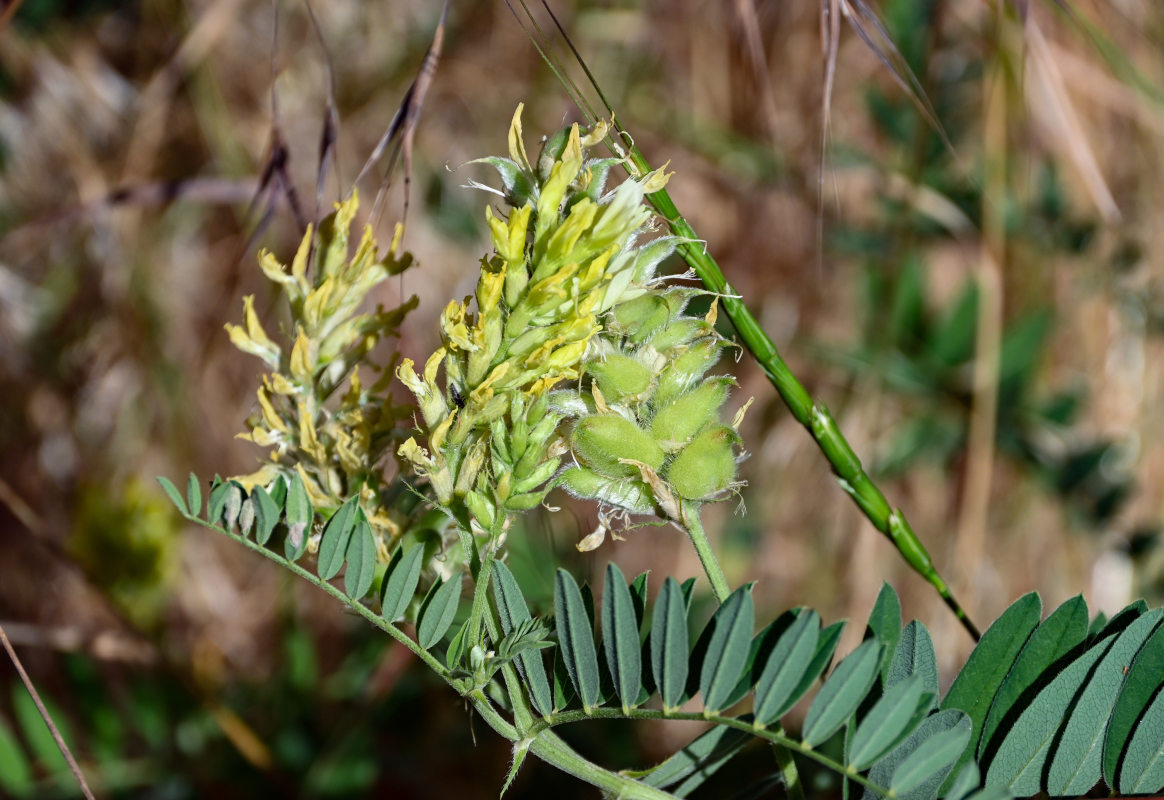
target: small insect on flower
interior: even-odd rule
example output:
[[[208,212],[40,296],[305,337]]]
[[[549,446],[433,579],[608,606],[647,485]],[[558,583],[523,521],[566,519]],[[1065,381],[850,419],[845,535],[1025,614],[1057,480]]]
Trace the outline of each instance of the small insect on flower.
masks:
[[[465,408],[466,403],[465,399],[455,384],[450,384],[450,391],[451,397],[456,406],[461,409]]]

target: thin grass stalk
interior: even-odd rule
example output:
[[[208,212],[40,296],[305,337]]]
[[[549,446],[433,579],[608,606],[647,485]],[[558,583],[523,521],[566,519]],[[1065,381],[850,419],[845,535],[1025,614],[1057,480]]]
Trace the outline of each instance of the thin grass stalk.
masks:
[[[51,736],[66,762],[83,795],[89,800],[95,800],[93,793],[89,787],[81,770],[71,751],[53,720],[25,669],[10,642],[2,626],[0,626],[0,641],[10,660],[14,666],[31,697],[38,712],[49,730]]]

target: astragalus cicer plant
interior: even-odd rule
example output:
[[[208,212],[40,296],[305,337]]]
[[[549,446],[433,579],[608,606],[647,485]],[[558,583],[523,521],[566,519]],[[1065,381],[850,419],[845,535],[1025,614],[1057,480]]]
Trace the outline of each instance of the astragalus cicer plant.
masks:
[[[270,257],[261,262],[267,275],[285,288],[291,315],[290,348],[273,344],[246,301],[246,328],[230,328],[233,340],[269,364],[249,438],[273,450],[271,461],[246,478],[212,483],[204,517],[201,482],[192,475],[184,498],[168,480],[162,484],[183,514],[282,564],[343,602],[408,648],[464,698],[489,726],[514,744],[510,782],[530,753],[618,798],[684,797],[755,737],[773,744],[776,774],[792,797],[803,796],[795,758],[814,760],[866,795],[927,800],[1084,793],[1100,782],[1123,794],[1150,793],[1164,786],[1164,611],[1135,604],[1111,620],[1091,621],[1080,597],[1043,619],[1037,595],[1022,597],[989,628],[944,697],[939,690],[932,639],[917,621],[903,626],[897,595],[886,586],[871,613],[863,642],[830,670],[843,623],[825,626],[812,609],[793,609],[757,631],[750,584],[731,590],[699,521],[702,504],[730,497],[738,485],[740,408],[726,421],[732,379],[709,375],[728,342],[715,330],[717,301],[739,303],[731,294],[717,294],[702,318],[684,313],[696,290],[658,275],[662,260],[691,241],[659,234],[643,198],[664,188],[665,172],[640,170],[612,189],[606,180],[623,159],[589,156],[608,129],[571,127],[546,139],[536,163],[527,158],[518,109],[509,132],[509,158],[483,159],[501,175],[500,206],[486,209],[494,251],[482,261],[475,297],[451,301],[440,315],[441,345],[420,368],[403,358],[395,372],[417,399],[416,431],[386,398],[383,382],[366,391],[357,374],[376,339],[392,331],[405,309],[359,316],[356,306],[371,286],[410,263],[395,247],[379,259],[369,233],[350,259],[345,235],[355,212],[354,198],[306,239],[289,272]],[[651,606],[646,573],[629,582],[611,563],[601,593],[588,593],[567,571],[557,570],[552,623],[535,617],[504,556],[515,517],[551,499],[555,487],[599,503],[601,527],[579,544],[584,551],[650,515],[688,532],[720,605],[702,629],[688,619],[694,582],[665,577]],[[579,756],[556,734],[556,727],[595,718],[703,720],[711,728],[661,765],[618,773]],[[839,475],[852,486],[861,472],[855,456],[830,431],[831,417],[808,404]],[[782,723],[819,678],[824,679],[795,734]],[[386,456],[394,450],[410,475],[385,480]],[[472,582],[472,603],[462,610],[465,576]],[[315,574],[298,562],[315,557]],[[344,571],[344,590],[329,582]]]

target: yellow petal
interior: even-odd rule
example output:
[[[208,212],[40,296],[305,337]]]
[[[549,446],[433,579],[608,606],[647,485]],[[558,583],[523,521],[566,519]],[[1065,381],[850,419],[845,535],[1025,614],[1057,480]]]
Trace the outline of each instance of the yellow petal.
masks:
[[[313,418],[304,401],[300,401],[298,405],[299,417],[299,430],[300,438],[299,445],[300,449],[308,454],[313,460],[322,465],[327,462],[327,454],[318,438]]]
[[[265,387],[260,387],[257,391],[258,400],[261,408],[263,420],[268,429],[286,434],[290,430],[288,426],[274,407]]]
[[[524,146],[521,117],[524,107],[524,103],[519,103],[512,118],[508,139],[509,150],[511,159],[517,163],[522,169],[528,172],[533,172]]]
[[[297,335],[290,359],[290,369],[292,376],[304,386],[311,385],[313,378],[315,357],[313,351],[313,345],[306,335],[302,327],[297,327]]]
[[[267,463],[254,472],[244,476],[237,476],[230,479],[237,482],[249,493],[256,486],[262,486],[265,488],[271,484],[279,475],[279,468],[274,463]]]

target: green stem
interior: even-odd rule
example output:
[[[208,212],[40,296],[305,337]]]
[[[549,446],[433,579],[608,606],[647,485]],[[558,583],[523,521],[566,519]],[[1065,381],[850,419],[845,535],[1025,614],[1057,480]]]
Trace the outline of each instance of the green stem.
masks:
[[[675,796],[667,792],[647,785],[627,776],[599,767],[581,756],[551,731],[547,730],[538,734],[531,743],[530,751],[551,765],[605,791],[609,796],[631,800],[673,800]]]
[[[798,769],[790,751],[787,747],[777,742],[773,741],[771,745],[776,762],[786,789],[788,800],[805,800],[805,796],[803,784],[800,779]],[[782,728],[779,733],[783,734]]]
[[[592,719],[630,719],[659,720],[666,719],[702,721],[734,728],[758,737],[815,761],[879,795],[889,797],[889,789],[873,782],[859,773],[798,740],[789,737],[779,728],[772,729],[758,728],[747,720],[736,718],[692,712],[666,712],[654,709],[632,709],[627,712],[613,708],[596,708],[588,712],[579,710],[555,714],[545,724],[554,726]]]
[[[685,241],[676,248],[708,289],[720,295],[721,303],[743,341],[796,420],[807,429],[842,481],[842,485],[865,515],[879,531],[890,539],[913,569],[931,584],[976,641],[981,637],[978,630],[934,567],[924,546],[908,526],[900,510],[891,513],[885,496],[866,473],[847,442],[834,424],[822,431],[819,421],[824,407],[817,405],[783,360],[774,344],[725,277],[720,267],[701,242],[695,231],[681,215],[667,191],[663,189],[647,196],[654,208],[667,222],[673,234]],[[649,172],[653,169],[636,146],[630,145],[629,158],[641,174]],[[624,130],[616,128],[627,143],[632,140]]]
[[[697,505],[684,503],[682,507],[682,523],[700,560],[708,579],[719,602],[723,603],[730,594],[731,590],[724,573],[712,548],[701,522],[699,509]]]
[[[488,595],[488,586],[490,579],[494,560],[493,553],[495,544],[504,528],[506,514],[498,513],[495,518],[487,546],[487,551],[482,553],[480,566],[473,576],[475,584],[473,602],[470,614],[469,642],[473,644],[483,644],[482,631],[482,625],[490,610]]]

